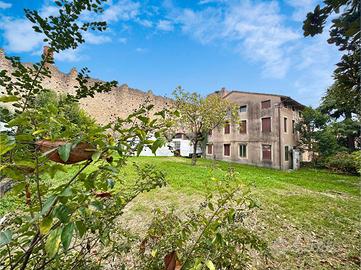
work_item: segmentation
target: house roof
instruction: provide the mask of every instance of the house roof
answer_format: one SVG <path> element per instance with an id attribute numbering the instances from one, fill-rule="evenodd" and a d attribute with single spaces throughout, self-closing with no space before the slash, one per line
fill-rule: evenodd
<path id="1" fill-rule="evenodd" d="M 256 92 L 240 91 L 236 90 L 232 90 L 224 95 L 223 98 L 225 98 L 229 96 L 234 93 L 249 94 L 261 95 L 268 96 L 274 96 L 279 97 L 281 98 L 281 102 L 285 104 L 285 105 L 289 105 L 294 106 L 299 109 L 303 110 L 306 106 L 302 104 L 288 96 L 275 94 L 262 93 Z M 217 91 L 215 92 L 219 92 L 221 91 Z"/>

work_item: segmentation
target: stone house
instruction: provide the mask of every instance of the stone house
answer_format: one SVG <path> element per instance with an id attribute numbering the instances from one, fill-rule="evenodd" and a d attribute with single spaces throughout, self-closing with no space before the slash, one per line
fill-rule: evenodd
<path id="1" fill-rule="evenodd" d="M 291 98 L 286 96 L 270 94 L 235 91 L 227 92 L 224 88 L 220 91 L 215 92 L 234 103 L 238 106 L 239 119 L 236 123 L 226 122 L 224 126 L 220 126 L 209 132 L 205 156 L 210 159 L 222 160 L 273 168 L 284 169 L 289 169 L 298 167 L 300 157 L 296 147 L 298 143 L 298 133 L 295 129 L 296 124 L 299 120 L 301 116 L 301 112 L 304 106 Z"/>

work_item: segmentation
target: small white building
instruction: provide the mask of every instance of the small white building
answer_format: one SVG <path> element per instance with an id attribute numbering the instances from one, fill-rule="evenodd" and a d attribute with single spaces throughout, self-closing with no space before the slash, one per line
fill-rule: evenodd
<path id="1" fill-rule="evenodd" d="M 174 152 L 176 156 L 189 157 L 191 157 L 193 153 L 193 144 L 187 136 L 183 133 L 177 133 L 172 140 L 172 142 L 174 145 Z M 202 150 L 200 146 L 198 144 L 196 154 L 197 152 L 197 156 L 201 156 L 202 154 Z"/>

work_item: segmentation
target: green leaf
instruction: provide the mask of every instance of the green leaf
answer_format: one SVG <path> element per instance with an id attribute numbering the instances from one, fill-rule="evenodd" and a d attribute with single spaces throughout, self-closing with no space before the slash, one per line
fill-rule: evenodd
<path id="1" fill-rule="evenodd" d="M 67 143 L 63 145 L 58 148 L 58 152 L 61 159 L 65 162 L 69 159 L 70 153 L 72 148 L 72 144 L 71 143 Z"/>
<path id="2" fill-rule="evenodd" d="M 65 252 L 67 251 L 71 243 L 72 238 L 74 229 L 74 223 L 68 223 L 63 229 L 61 236 L 61 240 L 63 248 Z"/>
<path id="3" fill-rule="evenodd" d="M 47 253 L 50 258 L 54 257 L 57 253 L 58 252 L 61 241 L 61 236 L 62 230 L 61 228 L 57 228 L 51 232 L 45 244 L 45 249 Z"/>
<path id="4" fill-rule="evenodd" d="M 97 151 L 93 153 L 92 156 L 92 160 L 95 161 L 99 160 L 99 159 L 101 155 L 101 151 Z"/>
<path id="5" fill-rule="evenodd" d="M 46 129 L 39 129 L 41 130 L 37 130 L 32 133 L 32 135 L 35 135 L 43 133 L 47 131 Z"/>
<path id="6" fill-rule="evenodd" d="M 40 233 L 44 235 L 45 234 L 46 234 L 50 231 L 53 219 L 53 217 L 52 216 L 48 216 L 44 218 L 41 222 L 39 228 L 40 226 Z"/>
<path id="7" fill-rule="evenodd" d="M 62 223 L 67 223 L 70 217 L 70 212 L 68 207 L 62 204 L 61 204 L 55 209 L 54 214 Z"/>
<path id="8" fill-rule="evenodd" d="M 213 261 L 207 260 L 206 263 L 205 263 L 208 268 L 208 269 L 213 270 L 215 270 L 216 269 L 213 263 L 211 262 Z"/>
<path id="9" fill-rule="evenodd" d="M 16 96 L 10 95 L 8 96 L 1 96 L 0 98 L 0 102 L 4 102 L 5 103 L 10 102 L 14 102 L 20 100 L 20 98 Z"/>
<path id="10" fill-rule="evenodd" d="M 62 191 L 59 195 L 59 197 L 70 197 L 74 194 L 73 193 L 70 187 L 68 187 Z"/>
<path id="11" fill-rule="evenodd" d="M 12 239 L 12 232 L 9 230 L 4 230 L 6 231 L 1 231 L 0 234 L 0 246 L 6 245 L 10 243 Z"/>
<path id="12" fill-rule="evenodd" d="M 32 135 L 28 134 L 19 134 L 15 136 L 16 140 L 16 141 L 21 142 L 32 141 L 33 139 Z"/>
<path id="13" fill-rule="evenodd" d="M 57 198 L 57 196 L 53 195 L 49 197 L 45 202 L 42 209 L 41 214 L 44 215 L 48 214 L 49 211 L 53 205 Z"/>
<path id="14" fill-rule="evenodd" d="M 82 237 L 85 233 L 87 229 L 86 228 L 85 224 L 81 221 L 76 221 L 75 223 L 77 230 L 79 234 L 79 237 L 82 238 Z"/>

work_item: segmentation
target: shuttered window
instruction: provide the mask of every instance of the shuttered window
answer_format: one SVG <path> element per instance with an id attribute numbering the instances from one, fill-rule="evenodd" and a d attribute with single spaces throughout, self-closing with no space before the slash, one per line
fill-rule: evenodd
<path id="1" fill-rule="evenodd" d="M 285 154 L 284 152 L 285 156 L 285 161 L 288 161 L 289 159 L 289 146 L 285 146 Z"/>
<path id="2" fill-rule="evenodd" d="M 271 132 L 271 118 L 269 117 L 265 118 L 262 118 L 262 132 Z"/>
<path id="3" fill-rule="evenodd" d="M 284 117 L 284 132 L 287 133 L 287 119 L 288 118 Z"/>
<path id="4" fill-rule="evenodd" d="M 224 134 L 230 134 L 230 123 L 228 122 L 226 122 L 224 126 Z"/>
<path id="5" fill-rule="evenodd" d="M 239 156 L 242 158 L 246 158 L 247 156 L 247 145 L 245 144 L 240 144 L 239 147 Z"/>
<path id="6" fill-rule="evenodd" d="M 271 160 L 271 145 L 263 144 L 262 147 L 262 160 L 268 161 Z"/>
<path id="7" fill-rule="evenodd" d="M 271 100 L 265 100 L 267 101 L 262 101 L 261 103 L 261 107 L 262 109 L 266 109 L 271 107 Z"/>
<path id="8" fill-rule="evenodd" d="M 224 156 L 230 156 L 230 144 L 224 144 Z"/>
<path id="9" fill-rule="evenodd" d="M 208 152 L 206 153 L 211 154 L 213 153 L 213 145 L 212 144 L 208 144 Z"/>
<path id="10" fill-rule="evenodd" d="M 246 134 L 247 132 L 247 122 L 246 120 L 242 120 L 240 123 L 240 134 Z"/>

